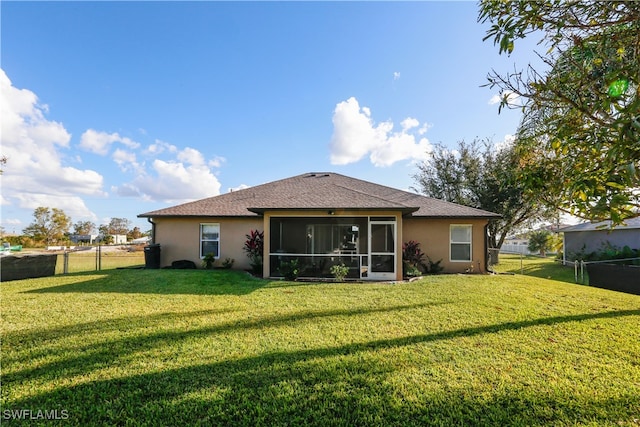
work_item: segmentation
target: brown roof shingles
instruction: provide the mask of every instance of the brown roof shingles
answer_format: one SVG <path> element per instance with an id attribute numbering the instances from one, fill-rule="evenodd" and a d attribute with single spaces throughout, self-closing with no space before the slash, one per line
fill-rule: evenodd
<path id="1" fill-rule="evenodd" d="M 308 173 L 224 194 L 138 215 L 139 217 L 184 216 L 201 216 L 214 217 L 237 216 L 255 216 L 266 210 L 293 209 L 377 209 L 399 210 L 406 214 L 411 213 L 415 217 L 459 217 L 494 218 L 500 215 L 486 211 L 439 200 L 334 173 Z"/>

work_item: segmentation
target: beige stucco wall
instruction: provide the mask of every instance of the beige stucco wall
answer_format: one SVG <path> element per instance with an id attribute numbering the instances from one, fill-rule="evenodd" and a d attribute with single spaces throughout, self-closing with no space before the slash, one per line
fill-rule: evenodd
<path id="1" fill-rule="evenodd" d="M 485 244 L 485 226 L 488 220 L 478 219 L 463 220 L 459 219 L 422 219 L 410 218 L 403 221 L 403 242 L 414 240 L 420 243 L 421 250 L 434 262 L 442 259 L 441 265 L 444 269 L 443 273 L 463 273 L 473 266 L 473 272 L 485 272 L 486 249 Z M 450 225 L 472 225 L 472 251 L 471 256 L 472 262 L 451 262 L 449 253 Z"/>
<path id="2" fill-rule="evenodd" d="M 486 253 L 484 228 L 488 220 L 478 219 L 460 220 L 403 218 L 399 213 L 391 211 L 349 211 L 335 210 L 334 216 L 395 216 L 397 223 L 398 254 L 402 252 L 402 243 L 415 239 L 421 244 L 421 248 L 434 262 L 442 259 L 441 265 L 446 273 L 462 273 L 473 267 L 473 272 L 485 272 L 485 259 Z M 294 211 L 281 211 L 266 213 L 263 218 L 210 218 L 206 217 L 184 218 L 156 218 L 156 243 L 160 244 L 161 252 L 161 267 L 168 266 L 175 260 L 192 260 L 200 269 L 201 261 L 199 254 L 199 226 L 203 223 L 220 223 L 220 259 L 231 258 L 235 260 L 233 269 L 250 269 L 249 260 L 242 249 L 248 232 L 256 229 L 264 231 L 265 254 L 269 253 L 270 232 L 269 221 L 272 216 L 279 217 L 287 216 L 298 217 L 327 216 L 327 210 L 306 212 Z M 449 253 L 450 229 L 451 224 L 461 225 L 472 224 L 472 262 L 451 262 Z M 400 255 L 396 259 L 397 280 L 402 279 L 402 261 Z M 264 262 L 264 277 L 270 277 L 269 262 Z"/>
<path id="3" fill-rule="evenodd" d="M 249 218 L 225 218 L 195 217 L 193 218 L 155 218 L 156 230 L 155 243 L 160 244 L 161 267 L 170 266 L 173 261 L 180 260 L 189 260 L 194 262 L 200 269 L 202 260 L 199 255 L 200 224 L 207 223 L 220 223 L 220 262 L 227 258 L 235 259 L 233 269 L 250 269 L 249 260 L 243 250 L 243 246 L 246 239 L 245 235 L 252 229 L 262 230 L 263 221 L 261 217 Z"/>

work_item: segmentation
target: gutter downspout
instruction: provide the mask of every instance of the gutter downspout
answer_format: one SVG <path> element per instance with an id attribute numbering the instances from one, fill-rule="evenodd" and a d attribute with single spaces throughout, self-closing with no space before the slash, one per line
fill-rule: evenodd
<path id="1" fill-rule="evenodd" d="M 489 262 L 491 255 L 488 245 L 488 224 L 489 226 L 488 222 L 484 227 L 484 238 L 485 256 L 485 260 L 484 265 L 485 263 L 485 272 L 493 273 L 493 271 L 489 270 Z"/>
<path id="2" fill-rule="evenodd" d="M 153 218 L 149 217 L 148 216 L 147 221 L 152 225 L 151 234 L 151 244 L 155 244 L 156 242 L 156 223 L 153 222 Z"/>

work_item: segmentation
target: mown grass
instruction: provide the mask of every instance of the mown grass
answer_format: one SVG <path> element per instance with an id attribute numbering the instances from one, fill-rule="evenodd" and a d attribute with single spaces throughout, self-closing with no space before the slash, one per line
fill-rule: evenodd
<path id="1" fill-rule="evenodd" d="M 87 272 L 101 270 L 105 270 L 117 268 L 139 266 L 144 266 L 145 262 L 144 252 L 140 251 L 102 251 L 97 255 L 95 251 L 88 251 L 68 252 L 67 271 L 69 273 Z M 62 274 L 65 272 L 64 267 L 64 254 L 59 254 L 57 258 L 56 267 L 56 274 Z"/>
<path id="2" fill-rule="evenodd" d="M 399 284 L 367 283 L 323 284 L 259 280 L 235 271 L 113 270 L 94 274 L 80 274 L 2 283 L 2 410 L 66 410 L 69 418 L 59 422 L 66 425 L 455 425 L 637 425 L 640 413 L 640 297 L 616 292 L 524 276 L 441 275 Z"/>
<path id="3" fill-rule="evenodd" d="M 497 265 L 492 266 L 493 271 L 500 273 L 506 273 L 521 274 L 571 283 L 575 283 L 575 270 L 573 266 L 564 266 L 554 256 L 550 257 L 544 257 L 528 255 L 522 256 L 519 254 L 500 254 L 499 261 Z M 584 282 L 579 269 L 578 283 L 588 284 L 588 276 L 585 268 L 584 275 Z"/>

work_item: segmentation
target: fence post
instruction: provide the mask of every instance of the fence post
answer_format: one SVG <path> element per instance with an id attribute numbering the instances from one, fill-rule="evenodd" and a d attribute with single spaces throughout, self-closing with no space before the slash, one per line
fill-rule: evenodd
<path id="1" fill-rule="evenodd" d="M 66 250 L 63 254 L 63 274 L 68 274 L 69 272 L 68 268 L 69 266 L 69 252 L 67 251 Z"/>
<path id="2" fill-rule="evenodd" d="M 578 267 L 579 261 L 576 259 L 574 262 L 574 277 L 575 283 L 578 283 Z"/>
<path id="3" fill-rule="evenodd" d="M 98 248 L 98 271 L 101 271 L 101 245 L 99 245 Z"/>
<path id="4" fill-rule="evenodd" d="M 521 251 L 520 256 L 520 263 L 521 275 L 524 275 L 523 270 L 523 254 Z"/>
<path id="5" fill-rule="evenodd" d="M 584 284 L 584 269 L 585 263 L 582 259 L 580 264 L 581 268 L 581 284 Z"/>

